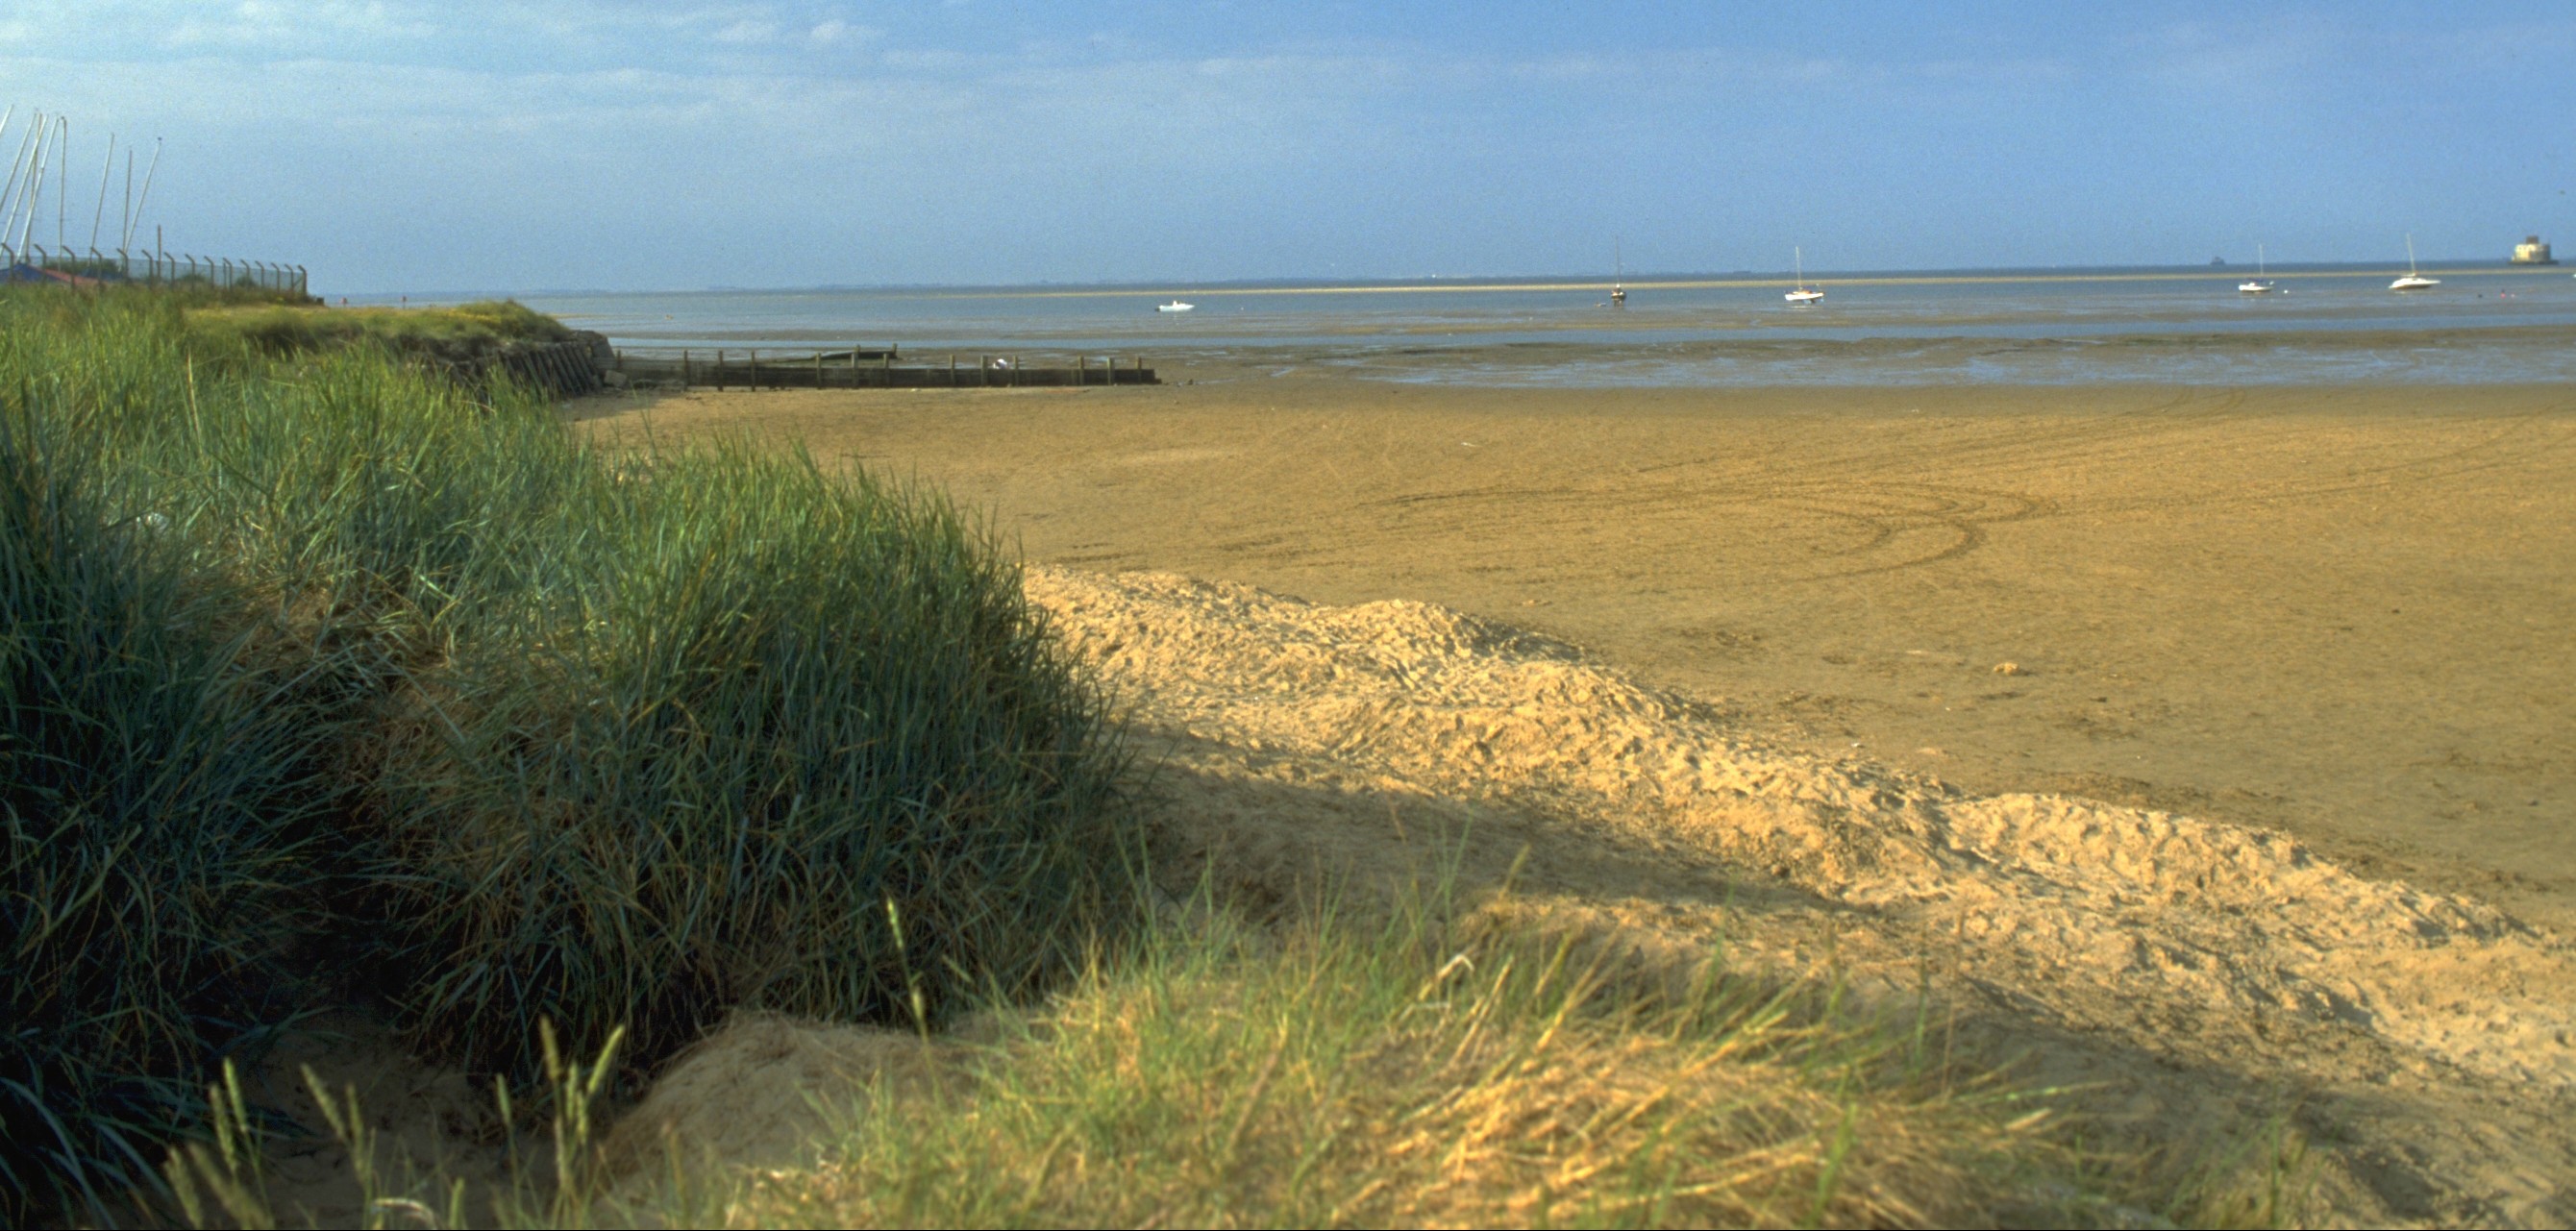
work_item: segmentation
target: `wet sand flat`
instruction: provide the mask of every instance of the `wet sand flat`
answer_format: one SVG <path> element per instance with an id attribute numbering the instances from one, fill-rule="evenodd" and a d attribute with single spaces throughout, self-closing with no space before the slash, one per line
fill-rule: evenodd
<path id="1" fill-rule="evenodd" d="M 1981 793 L 2048 790 L 2289 831 L 2356 870 L 2478 896 L 2560 930 L 2576 921 L 2576 389 L 2552 387 L 2011 388 L 1502 390 L 1209 370 L 1201 384 L 1112 390 L 714 393 L 594 400 L 579 411 L 592 431 L 751 435 L 805 445 L 820 459 L 933 481 L 992 515 L 1033 561 L 1092 571 L 1163 570 L 1344 604 L 1400 597 L 1440 604 L 1565 639 L 1650 682 L 1699 698 L 1748 733 L 1925 772 Z"/>

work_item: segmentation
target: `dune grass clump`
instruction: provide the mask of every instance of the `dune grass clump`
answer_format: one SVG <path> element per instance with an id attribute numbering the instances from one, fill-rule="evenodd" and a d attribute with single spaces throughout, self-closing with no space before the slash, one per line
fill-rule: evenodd
<path id="1" fill-rule="evenodd" d="M 539 1020 L 579 1039 L 627 1028 L 631 1055 L 649 1062 L 690 1041 L 728 1007 L 747 1004 L 846 1021 L 934 1017 L 965 992 L 1020 989 L 1073 962 L 1093 920 L 1126 894 L 1099 709 L 1019 592 L 1017 572 L 946 505 L 913 492 L 825 476 L 806 460 L 722 450 L 675 457 L 624 477 L 593 466 L 459 617 L 439 663 L 410 677 L 381 778 L 394 918 L 405 937 L 407 1008 L 428 1038 L 477 1067 L 532 1073 Z"/>
<path id="2" fill-rule="evenodd" d="M 0 1220 L 64 1201 L 95 1208 L 157 1165 L 160 1139 L 188 1121 L 200 1064 L 275 1012 L 272 963 L 310 919 L 311 853 L 321 797 L 312 746 L 335 735 L 327 708 L 314 706 L 309 674 L 328 665 L 284 656 L 252 601 L 225 578 L 194 568 L 179 528 L 124 462 L 120 411 L 151 396 L 155 383 L 122 362 L 112 339 L 62 335 L 16 314 L 0 330 L 0 735 L 0 1093 Z"/>
<path id="3" fill-rule="evenodd" d="M 0 1060 L 12 1192 L 130 1173 L 177 1132 L 214 1056 L 324 996 L 387 1005 L 424 1049 L 520 1080 L 541 1079 L 536 1023 L 549 1018 L 579 1045 L 628 1026 L 644 1067 L 735 1004 L 847 1019 L 921 1020 L 970 990 L 1027 989 L 1070 967 L 1087 929 L 1116 917 L 1133 853 L 1124 813 L 1108 804 L 1121 765 L 1114 735 L 988 536 L 930 493 L 825 477 L 809 463 L 720 451 L 607 455 L 573 440 L 544 398 L 504 384 L 486 402 L 367 346 L 276 356 L 245 338 L 197 329 L 167 300 L 0 294 L 0 476 L 6 804 L 9 1020 Z"/>
<path id="4" fill-rule="evenodd" d="M 1512 909 L 1453 912 L 1448 895 L 1412 889 L 1366 919 L 1326 909 L 1266 928 L 1199 901 L 1129 929 L 1043 1002 L 985 1001 L 956 1034 L 853 1032 L 764 1013 L 730 1024 L 612 1127 L 593 1118 L 616 1043 L 587 1061 L 548 1050 L 549 1147 L 506 1176 L 479 1184 L 398 1159 L 357 1173 L 364 1225 L 848 1227 L 1259 1226 L 2301 1226 L 2309 1209 L 2296 1157 L 2189 1151 L 2179 1161 L 2086 1150 L 2052 1113 L 2059 1099 L 1952 1065 L 1942 1031 L 1924 1012 L 1891 1018 L 1853 1010 L 1832 986 L 1734 974 L 1718 954 L 1689 970 L 1646 963 Z M 250 1127 L 231 1093 L 229 1149 L 194 1148 L 171 1164 L 194 1226 L 289 1225 L 310 1216 L 263 1196 Z M 316 1089 L 339 1139 L 361 1157 L 372 1132 L 353 1096 Z M 811 1083 L 780 1092 L 780 1067 Z"/>
<path id="5" fill-rule="evenodd" d="M 1418 911 L 1382 925 L 1325 916 L 1275 938 L 1216 919 L 1164 927 L 1037 1011 L 1004 1012 L 984 1043 L 950 1047 L 944 1073 L 877 1082 L 807 1166 L 754 1169 L 723 1185 L 638 1197 L 634 1208 L 681 1225 L 716 1216 L 733 1226 L 1660 1226 L 2084 1224 L 2117 1219 L 2086 1187 L 2049 1183 L 2076 1174 L 2075 1159 L 2042 1128 L 2041 1105 L 1990 1087 L 1961 1089 L 1909 1031 L 1837 1017 L 1820 988 L 1765 989 L 1715 972 L 1681 985 L 1623 976 L 1615 965 L 1527 933 L 1504 931 L 1465 941 Z"/>
<path id="6" fill-rule="evenodd" d="M 487 300 L 440 308 L 336 308 L 311 305 L 247 304 L 209 304 L 188 313 L 192 329 L 217 344 L 243 344 L 270 356 L 292 356 L 369 343 L 405 355 L 459 360 L 496 350 L 512 343 L 560 342 L 574 335 L 568 327 L 513 300 Z"/>

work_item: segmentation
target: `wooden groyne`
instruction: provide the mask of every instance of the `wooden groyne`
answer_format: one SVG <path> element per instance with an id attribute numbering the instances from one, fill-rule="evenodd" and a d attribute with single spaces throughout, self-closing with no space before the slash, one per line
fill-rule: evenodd
<path id="1" fill-rule="evenodd" d="M 855 349 L 785 353 L 749 349 L 685 350 L 675 353 L 612 352 L 607 366 L 608 383 L 636 387 L 701 388 L 752 390 L 787 388 L 979 388 L 1157 384 L 1156 372 L 1137 357 L 1075 358 L 1070 362 L 1030 364 L 1004 354 L 945 355 L 935 359 L 902 356 L 897 349 Z"/>

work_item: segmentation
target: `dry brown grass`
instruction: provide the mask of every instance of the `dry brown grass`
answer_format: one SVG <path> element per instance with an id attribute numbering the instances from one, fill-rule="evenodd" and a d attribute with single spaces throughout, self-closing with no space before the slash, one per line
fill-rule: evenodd
<path id="1" fill-rule="evenodd" d="M 1167 933 L 1042 1010 L 992 1023 L 987 1041 L 942 1044 L 938 1076 L 884 1072 L 801 1162 L 750 1169 L 741 1187 L 655 1195 L 647 1204 L 735 1226 L 1022 1225 L 1946 1225 L 2103 1219 L 2118 1207 L 2085 1194 L 2077 1158 L 2053 1140 L 2038 1104 L 1982 1082 L 1961 1088 L 1897 1031 L 1846 1019 L 1819 988 L 1763 991 L 1711 974 L 1676 990 L 1612 977 L 1568 947 L 1509 935 L 1464 945 L 1417 921 L 1382 934 L 1327 922 L 1280 942 L 1212 923 L 1219 936 Z"/>
<path id="2" fill-rule="evenodd" d="M 2052 1098 L 1948 1067 L 1937 1031 L 1853 1016 L 1827 987 L 1762 987 L 1726 974 L 1718 960 L 1679 980 L 1540 934 L 1514 911 L 1473 911 L 1461 927 L 1416 910 L 1385 926 L 1324 917 L 1270 932 L 1204 910 L 1168 917 L 1044 1005 L 986 1010 L 947 1035 L 828 1025 L 757 1013 L 739 1017 L 685 1055 L 608 1134 L 593 1136 L 586 1110 L 613 1058 L 549 1065 L 553 1130 L 521 1138 L 510 1182 L 475 1183 L 411 1168 L 370 1144 L 353 1098 L 329 1127 L 359 1157 L 361 1225 L 641 1226 L 1696 1226 L 2293 1225 L 2305 1208 L 2295 1155 L 2149 1159 L 2081 1151 L 2048 1112 Z M 197 1226 L 295 1223 L 300 1211 L 262 1199 L 256 1151 L 196 1149 L 173 1169 Z"/>

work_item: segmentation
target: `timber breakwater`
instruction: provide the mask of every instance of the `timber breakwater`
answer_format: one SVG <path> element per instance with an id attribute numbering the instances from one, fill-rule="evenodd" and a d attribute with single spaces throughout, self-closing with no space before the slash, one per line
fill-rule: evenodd
<path id="1" fill-rule="evenodd" d="M 721 391 L 778 389 L 987 388 L 1158 384 L 1157 373 L 1140 358 L 1116 356 L 1030 359 L 997 354 L 943 354 L 935 358 L 903 356 L 896 348 L 800 352 L 725 349 L 660 352 L 620 350 L 599 333 L 580 331 L 565 340 L 480 347 L 461 353 L 427 356 L 426 361 L 458 383 L 476 387 L 505 376 L 564 398 L 614 389 L 713 389 Z"/>
<path id="2" fill-rule="evenodd" d="M 840 351 L 792 352 L 723 349 L 668 352 L 609 351 L 605 357 L 603 380 L 614 386 L 759 390 L 771 388 L 971 388 L 1157 384 L 1156 372 L 1139 357 L 1084 357 L 1030 362 L 1014 356 L 987 354 L 904 357 L 897 348 L 869 349 L 854 347 Z"/>

